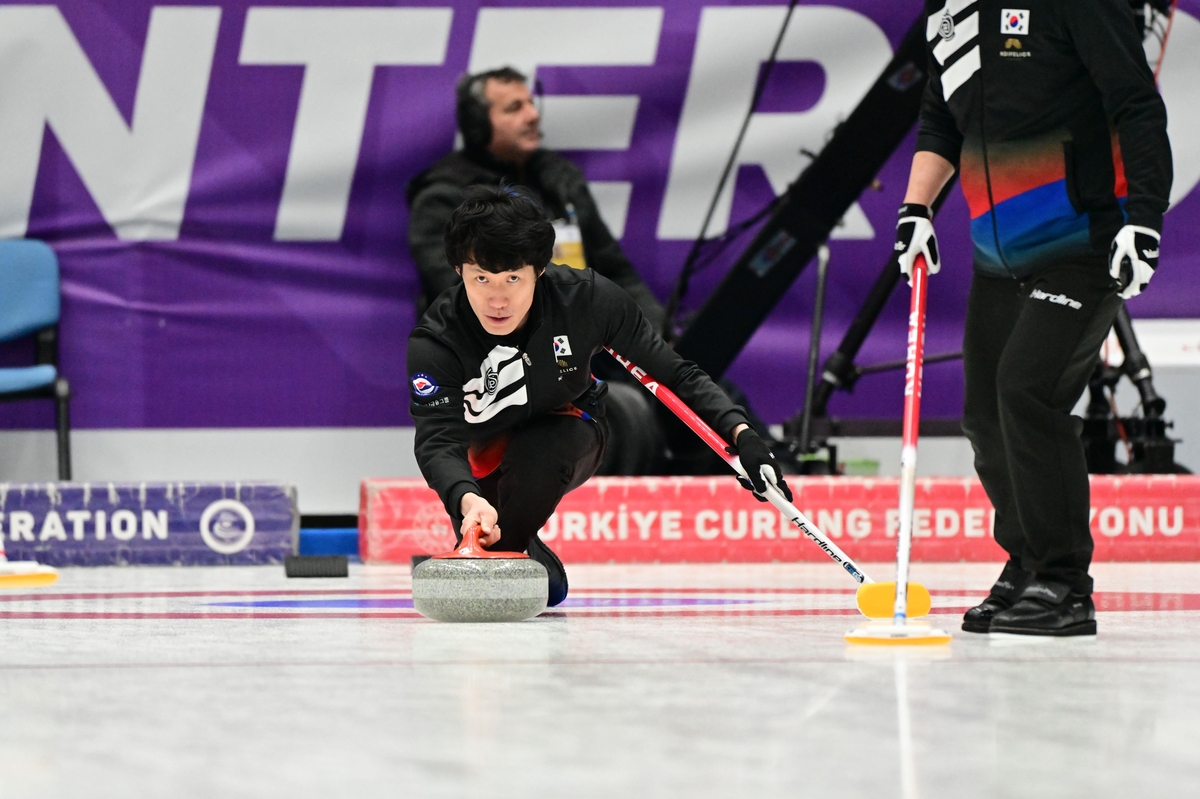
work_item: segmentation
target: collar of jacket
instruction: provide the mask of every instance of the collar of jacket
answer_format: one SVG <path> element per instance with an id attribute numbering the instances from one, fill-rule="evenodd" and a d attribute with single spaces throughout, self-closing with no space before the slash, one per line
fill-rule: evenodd
<path id="1" fill-rule="evenodd" d="M 521 170 L 515 164 L 498 160 L 485 151 L 456 150 L 448 154 L 410 180 L 406 187 L 405 195 L 407 203 L 411 206 L 417 194 L 435 183 L 445 182 L 465 188 L 476 183 L 491 185 L 507 180 L 512 183 L 528 184 L 539 171 L 548 151 L 540 148 L 530 158 Z"/>

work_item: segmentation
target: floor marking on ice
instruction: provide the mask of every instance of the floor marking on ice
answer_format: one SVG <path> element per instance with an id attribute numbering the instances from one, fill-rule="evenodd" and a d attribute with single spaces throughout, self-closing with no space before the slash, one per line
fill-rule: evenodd
<path id="1" fill-rule="evenodd" d="M 777 594 L 785 595 L 798 594 L 856 594 L 857 588 L 773 588 L 769 587 L 753 588 L 705 587 L 677 587 L 673 588 L 643 587 L 633 588 L 625 587 L 623 588 L 586 588 L 570 589 L 574 593 L 592 593 L 611 594 L 634 593 L 698 593 Z"/>
<path id="2" fill-rule="evenodd" d="M 320 589 L 298 590 L 235 590 L 213 591 L 164 591 L 116 592 L 0 594 L 0 601 L 14 602 L 19 601 L 115 599 L 180 598 L 262 596 L 347 595 L 389 595 L 410 593 L 409 589 L 398 588 L 394 589 Z"/>
<path id="3" fill-rule="evenodd" d="M 569 597 L 557 608 L 612 607 L 647 607 L 747 605 L 767 601 L 760 599 L 744 599 L 677 597 L 638 597 L 620 596 L 616 597 Z M 208 607 L 242 607 L 265 608 L 281 607 L 296 608 L 413 608 L 412 598 L 404 599 L 326 599 L 304 600 L 277 600 L 207 603 Z"/>
<path id="4" fill-rule="evenodd" d="M 417 619 L 409 588 L 381 589 L 311 589 L 55 593 L 47 592 L 0 595 L 0 619 L 211 619 L 234 620 L 279 619 Z M 556 617 L 674 616 L 679 617 L 790 616 L 857 615 L 849 596 L 853 589 L 693 588 L 618 588 L 579 588 L 561 605 L 547 610 L 546 615 Z M 1094 595 L 1097 609 L 1102 612 L 1167 612 L 1200 610 L 1200 593 L 1100 592 Z M 982 597 L 975 592 L 952 590 L 934 593 L 934 614 L 960 614 Z"/>

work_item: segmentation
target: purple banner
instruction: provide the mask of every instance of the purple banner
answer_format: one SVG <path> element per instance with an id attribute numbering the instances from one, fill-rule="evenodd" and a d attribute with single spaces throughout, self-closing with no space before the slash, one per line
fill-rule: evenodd
<path id="1" fill-rule="evenodd" d="M 157 6 L 142 0 L 72 0 L 50 5 L 0 5 L 0 235 L 46 238 L 60 255 L 63 270 L 62 371 L 74 387 L 73 422 L 83 428 L 367 426 L 408 425 L 405 344 L 420 286 L 405 242 L 405 182 L 454 147 L 453 85 L 462 72 L 511 63 L 541 80 L 546 142 L 580 163 L 624 249 L 655 292 L 665 299 L 701 220 L 787 6 L 756 3 L 512 2 L 272 3 L 246 0 Z M 866 90 L 922 7 L 918 0 L 847 0 L 825 5 L 799 4 L 743 149 L 735 186 L 720 207 L 710 236 L 753 215 L 794 178 Z M 1176 161 L 1175 207 L 1167 217 L 1160 271 L 1147 294 L 1129 304 L 1135 317 L 1195 317 L 1200 306 L 1200 203 L 1192 190 L 1200 178 L 1200 0 L 1180 0 L 1161 74 Z M 888 256 L 912 147 L 911 136 L 852 210 L 833 242 L 823 351 L 831 352 Z M 815 269 L 799 279 L 729 373 L 769 422 L 788 417 L 800 408 Z M 959 350 L 971 258 L 965 203 L 956 191 L 937 222 L 947 265 L 931 284 L 928 353 Z M 900 417 L 903 377 L 890 373 L 864 378 L 855 394 L 835 397 L 830 412 L 842 416 Z M 860 363 L 903 359 L 907 295 L 895 297 L 864 348 Z M 930 417 L 959 416 L 962 367 L 949 363 L 929 366 L 924 404 Z M 699 308 L 741 248 L 737 243 L 699 274 L 685 305 Z M 49 427 L 50 403 L 7 406 L 2 426 Z M 0 364 L 31 359 L 32 343 L 0 347 Z"/>
<path id="2" fill-rule="evenodd" d="M 294 487 L 268 484 L 129 483 L 79 484 L 0 484 L 0 534 L 9 560 L 34 560 L 54 566 L 87 566 L 125 564 L 187 565 L 236 565 L 280 562 L 293 552 L 299 524 Z"/>

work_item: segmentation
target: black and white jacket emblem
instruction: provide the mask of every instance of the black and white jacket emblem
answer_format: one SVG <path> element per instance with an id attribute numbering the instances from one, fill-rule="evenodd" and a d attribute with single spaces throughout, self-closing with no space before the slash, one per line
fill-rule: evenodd
<path id="1" fill-rule="evenodd" d="M 486 422 L 505 408 L 528 404 L 524 364 L 521 357 L 521 351 L 514 347 L 499 345 L 494 347 L 480 365 L 480 376 L 464 384 L 464 417 L 469 424 Z"/>

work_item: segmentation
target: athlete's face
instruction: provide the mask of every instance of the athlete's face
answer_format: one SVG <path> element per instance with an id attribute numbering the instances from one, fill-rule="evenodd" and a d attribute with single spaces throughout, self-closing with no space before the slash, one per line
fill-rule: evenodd
<path id="1" fill-rule="evenodd" d="M 538 274 L 533 266 L 525 266 L 518 270 L 498 273 L 490 272 L 473 263 L 464 263 L 460 270 L 470 305 L 486 332 L 499 336 L 508 335 L 523 327 L 528 318 L 533 301 Z"/>
<path id="2" fill-rule="evenodd" d="M 502 160 L 522 164 L 539 148 L 541 139 L 540 116 L 527 86 L 524 82 L 489 79 L 485 86 L 484 94 L 489 104 L 488 111 L 492 129 L 492 138 L 488 146 L 490 152 Z"/>

